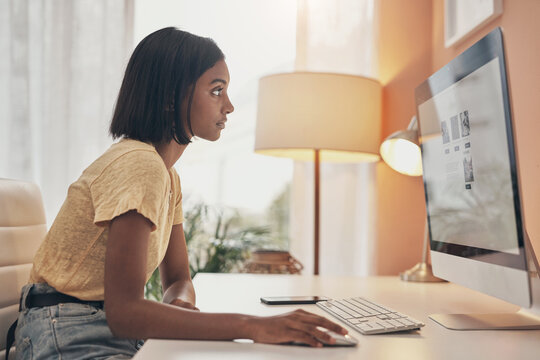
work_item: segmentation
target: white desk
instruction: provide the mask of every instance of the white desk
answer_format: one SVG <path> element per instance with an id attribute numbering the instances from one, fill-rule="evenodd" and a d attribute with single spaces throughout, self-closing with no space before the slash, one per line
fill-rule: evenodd
<path id="1" fill-rule="evenodd" d="M 396 277 L 370 277 L 364 278 L 285 275 L 215 274 L 198 274 L 194 280 L 197 297 L 197 306 L 204 312 L 235 312 L 259 315 L 272 315 L 296 309 L 299 306 L 270 306 L 260 303 L 259 298 L 263 296 L 298 295 L 324 295 L 335 299 L 356 296 L 363 296 L 420 320 L 427 325 L 420 330 L 414 332 L 364 336 L 349 328 L 350 333 L 360 341 L 356 348 L 314 348 L 284 345 L 272 345 L 214 341 L 192 341 L 148 340 L 136 356 L 135 360 L 154 359 L 221 359 L 311 359 L 374 359 L 378 360 L 391 359 L 493 359 L 540 359 L 540 331 L 454 331 L 448 330 L 429 319 L 428 315 L 434 313 L 479 313 L 516 311 L 517 307 L 459 286 L 447 283 L 426 284 L 403 282 Z M 333 318 L 315 305 L 302 305 L 305 310 Z"/>

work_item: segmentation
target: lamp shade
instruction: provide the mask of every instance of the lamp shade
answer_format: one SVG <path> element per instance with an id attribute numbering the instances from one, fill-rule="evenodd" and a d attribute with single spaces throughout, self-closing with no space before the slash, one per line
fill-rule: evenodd
<path id="1" fill-rule="evenodd" d="M 285 157 L 301 160 L 313 160 L 313 150 L 320 150 L 321 161 L 351 162 L 379 160 L 378 152 L 381 130 L 381 100 L 382 92 L 380 82 L 366 77 L 338 74 L 299 72 L 272 75 L 261 78 L 259 83 L 258 106 L 255 145 L 255 151 L 262 154 Z"/>
<path id="2" fill-rule="evenodd" d="M 421 151 L 419 145 L 418 138 L 417 121 L 416 116 L 413 116 L 409 125 L 406 130 L 397 131 L 386 138 L 380 146 L 380 152 L 383 159 L 392 169 L 406 175 L 413 176 L 418 176 L 422 175 L 422 168 Z"/>

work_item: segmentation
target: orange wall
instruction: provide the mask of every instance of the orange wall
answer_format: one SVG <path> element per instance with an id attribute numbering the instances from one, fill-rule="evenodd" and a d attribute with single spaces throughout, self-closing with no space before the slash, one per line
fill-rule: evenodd
<path id="1" fill-rule="evenodd" d="M 384 86 L 383 93 L 383 138 L 395 131 L 405 128 L 415 111 L 414 89 L 425 79 L 497 26 L 501 26 L 503 30 L 517 144 L 525 218 L 529 234 L 537 252 L 540 253 L 540 51 L 540 32 L 540 0 L 504 1 L 504 12 L 501 16 L 469 36 L 465 41 L 447 50 L 444 46 L 444 0 L 379 0 L 379 77 Z M 377 259 L 376 273 L 381 274 L 395 274 L 410 267 L 420 260 L 425 216 L 423 185 L 421 179 L 404 176 L 393 171 L 381 161 L 377 168 L 378 185 L 377 234 Z"/>
<path id="2" fill-rule="evenodd" d="M 416 111 L 414 96 L 414 88 L 432 73 L 431 50 L 432 9 L 431 0 L 416 0 L 412 1 L 394 0 L 379 0 L 379 78 L 383 86 L 383 125 L 382 134 L 383 138 L 396 131 L 405 128 Z M 410 267 L 420 260 L 425 222 L 425 208 L 422 177 L 410 177 L 397 173 L 381 161 L 377 166 L 377 250 L 376 270 L 377 274 L 395 274 Z"/>
<path id="3" fill-rule="evenodd" d="M 433 5 L 433 46 L 432 59 L 434 71 L 440 68 L 499 25 L 502 28 L 506 57 L 515 133 L 520 170 L 522 197 L 526 224 L 528 232 L 538 257 L 540 257 L 540 20 L 540 0 L 503 0 L 503 14 L 499 17 L 474 33 L 462 43 L 448 49 L 444 47 L 444 0 L 434 0 Z"/>

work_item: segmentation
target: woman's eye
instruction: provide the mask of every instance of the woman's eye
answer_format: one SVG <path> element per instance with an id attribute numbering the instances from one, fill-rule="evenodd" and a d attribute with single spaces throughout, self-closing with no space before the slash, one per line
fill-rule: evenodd
<path id="1" fill-rule="evenodd" d="M 212 92 L 212 94 L 217 96 L 221 95 L 221 94 L 223 90 L 223 88 L 218 88 L 220 89 L 214 89 Z"/>

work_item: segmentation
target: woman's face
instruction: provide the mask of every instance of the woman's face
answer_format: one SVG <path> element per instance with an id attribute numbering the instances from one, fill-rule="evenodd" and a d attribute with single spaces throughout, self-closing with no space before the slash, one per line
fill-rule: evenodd
<path id="1" fill-rule="evenodd" d="M 211 141 L 217 140 L 220 136 L 221 131 L 225 128 L 226 119 L 227 114 L 233 112 L 234 108 L 228 96 L 227 90 L 230 78 L 228 68 L 224 60 L 219 60 L 213 67 L 209 69 L 200 77 L 196 83 L 191 108 L 191 124 L 194 136 Z M 185 131 L 189 134 L 189 128 Z"/>

